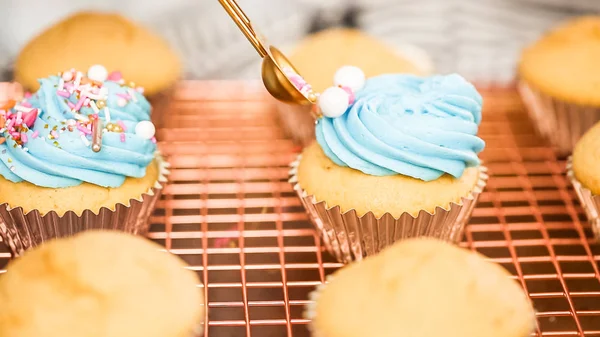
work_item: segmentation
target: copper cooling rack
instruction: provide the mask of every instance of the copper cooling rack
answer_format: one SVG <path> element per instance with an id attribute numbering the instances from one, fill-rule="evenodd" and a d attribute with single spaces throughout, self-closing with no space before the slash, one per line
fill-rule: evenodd
<path id="1" fill-rule="evenodd" d="M 287 140 L 277 126 L 274 106 L 257 83 L 185 82 L 180 85 L 166 119 L 166 128 L 159 132 L 162 150 L 169 158 L 173 168 L 171 178 L 152 220 L 151 238 L 183 258 L 201 277 L 209 307 L 205 334 L 212 337 L 255 336 L 308 336 L 307 321 L 302 316 L 303 307 L 308 301 L 308 293 L 341 265 L 325 252 L 287 180 L 288 164 L 300 149 Z M 483 89 L 486 109 L 481 131 L 488 145 L 482 156 L 490 170 L 491 178 L 467 229 L 463 245 L 484 254 L 508 269 L 527 291 L 538 310 L 539 336 L 600 336 L 600 248 L 564 175 L 565 162 L 535 136 L 518 97 L 512 89 Z M 0 254 L 0 268 L 6 264 L 10 256 L 5 251 Z"/>

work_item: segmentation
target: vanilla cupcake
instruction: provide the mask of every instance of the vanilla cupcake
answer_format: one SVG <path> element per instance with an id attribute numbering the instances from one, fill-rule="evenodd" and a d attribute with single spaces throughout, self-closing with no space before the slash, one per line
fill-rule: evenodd
<path id="1" fill-rule="evenodd" d="M 600 81 L 600 69 L 597 65 L 600 55 L 600 16 L 588 16 L 573 19 L 564 23 L 523 51 L 519 67 L 520 91 L 524 102 L 540 134 L 549 140 L 550 144 L 555 147 L 560 155 L 565 155 L 571 152 L 579 138 L 594 124 L 600 120 L 600 92 L 598 88 Z"/>
<path id="2" fill-rule="evenodd" d="M 39 337 L 62 337 L 66 336 L 89 337 L 196 337 L 201 335 L 205 309 L 203 290 L 197 286 L 201 283 L 195 272 L 185 269 L 186 265 L 182 260 L 166 252 L 160 251 L 162 247 L 144 239 L 113 231 L 90 231 L 73 237 L 54 240 L 25 254 L 8 265 L 8 272 L 0 277 L 0 301 L 2 305 L 0 312 L 0 336 Z"/>
<path id="3" fill-rule="evenodd" d="M 103 66 L 92 66 L 86 74 L 72 70 L 40 80 L 40 88 L 36 93 L 25 98 L 10 109 L 0 111 L 0 217 L 4 225 L 0 234 L 16 255 L 51 238 L 70 235 L 80 231 L 96 228 L 118 229 L 132 233 L 145 234 L 148 229 L 148 219 L 166 179 L 166 164 L 157 152 L 154 126 L 150 121 L 150 105 L 141 93 L 141 89 L 129 86 L 121 79 L 108 80 L 109 75 Z"/>
<path id="4" fill-rule="evenodd" d="M 571 158 L 569 158 L 567 166 L 567 175 L 570 180 L 592 226 L 592 228 L 597 237 L 600 237 L 600 175 L 596 169 L 600 164 L 600 122 L 598 122 L 582 136 L 576 145 Z"/>
<path id="5" fill-rule="evenodd" d="M 329 283 L 320 287 L 310 298 L 316 302 L 309 303 L 305 317 L 312 320 L 310 327 L 315 337 L 359 337 L 364 336 L 393 337 L 400 336 L 423 337 L 441 336 L 450 337 L 527 337 L 534 331 L 536 324 L 534 311 L 529 300 L 518 283 L 510 279 L 510 274 L 500 266 L 487 260 L 481 255 L 434 239 L 411 239 L 387 248 L 378 256 L 370 257 L 363 262 L 349 265 L 330 276 Z"/>
<path id="6" fill-rule="evenodd" d="M 315 225 L 322 233 L 327 247 L 341 261 L 359 260 L 380 250 L 398 240 L 411 237 L 428 236 L 455 242 L 460 240 L 478 197 L 487 181 L 486 169 L 481 166 L 477 154 L 484 149 L 484 141 L 476 136 L 481 118 L 482 98 L 474 87 L 458 75 L 423 77 L 408 75 L 384 75 L 367 80 L 366 85 L 350 95 L 353 103 L 348 106 L 348 96 L 343 96 L 343 90 L 335 87 L 326 90 L 319 100 L 324 116 L 318 119 L 316 127 L 316 142 L 306 148 L 292 167 L 290 181 L 294 186 Z M 361 83 L 355 81 L 350 87 Z"/>
<path id="7" fill-rule="evenodd" d="M 433 67 L 429 56 L 423 51 L 415 46 L 409 45 L 391 47 L 380 41 L 355 29 L 341 28 L 333 28 L 310 35 L 292 50 L 289 56 L 290 61 L 314 91 L 320 93 L 330 86 L 336 72 L 339 68 L 349 65 L 361 68 L 368 78 L 386 73 L 401 73 L 423 75 L 430 73 Z M 279 102 L 277 106 L 281 123 L 284 130 L 297 144 L 307 145 L 314 140 L 314 118 L 311 114 L 310 107 L 294 105 Z"/>
<path id="8" fill-rule="evenodd" d="M 120 71 L 125 78 L 146 90 L 145 95 L 152 101 L 154 109 L 153 120 L 157 125 L 162 125 L 162 117 L 175 83 L 181 77 L 182 67 L 180 60 L 163 39 L 149 30 L 118 14 L 91 11 L 76 13 L 55 24 L 28 42 L 17 57 L 15 64 L 15 77 L 27 90 L 34 91 L 39 88 L 38 79 L 50 76 L 71 68 L 86 69 L 96 64 L 103 64 L 110 72 Z"/>

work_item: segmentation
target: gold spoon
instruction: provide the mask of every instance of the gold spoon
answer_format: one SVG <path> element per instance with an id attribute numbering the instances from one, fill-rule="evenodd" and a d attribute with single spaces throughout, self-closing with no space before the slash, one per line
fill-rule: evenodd
<path id="1" fill-rule="evenodd" d="M 305 95 L 294 85 L 284 71 L 286 68 L 291 69 L 297 74 L 299 74 L 297 70 L 284 54 L 274 47 L 265 45 L 258 36 L 253 27 L 248 17 L 234 0 L 219 0 L 220 3 L 258 53 L 263 58 L 262 67 L 262 80 L 268 92 L 275 98 L 283 102 L 305 105 L 315 104 L 317 100 L 317 96 L 311 92 Z"/>

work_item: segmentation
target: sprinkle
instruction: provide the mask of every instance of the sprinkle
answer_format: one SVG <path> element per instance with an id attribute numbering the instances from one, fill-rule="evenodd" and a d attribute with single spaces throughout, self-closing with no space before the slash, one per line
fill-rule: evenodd
<path id="1" fill-rule="evenodd" d="M 131 95 L 130 95 L 126 93 L 116 93 L 116 96 L 123 98 L 126 100 L 127 100 L 131 99 Z"/>
<path id="2" fill-rule="evenodd" d="M 73 83 L 72 83 L 68 82 L 70 83 L 65 83 L 64 87 L 67 91 L 72 93 L 73 91 L 73 87 L 74 89 Z"/>
<path id="3" fill-rule="evenodd" d="M 45 124 L 44 127 L 44 129 L 48 129 L 49 125 L 47 124 Z"/>
<path id="4" fill-rule="evenodd" d="M 90 143 L 86 137 L 85 134 L 82 133 L 81 132 L 80 137 L 85 145 L 86 147 L 90 146 Z"/>
<path id="5" fill-rule="evenodd" d="M 76 104 L 74 108 L 73 109 L 77 111 L 79 111 L 84 104 L 85 100 L 85 95 L 81 95 L 80 99 L 79 100 Z"/>
<path id="6" fill-rule="evenodd" d="M 8 163 L 12 163 L 12 159 L 10 158 L 7 159 Z"/>
<path id="7" fill-rule="evenodd" d="M 18 138 L 20 137 L 20 133 L 18 132 L 11 132 L 10 135 L 14 138 Z"/>
<path id="8" fill-rule="evenodd" d="M 11 166 L 10 169 L 13 173 L 16 169 L 15 166 Z"/>
<path id="9" fill-rule="evenodd" d="M 60 78 L 58 87 L 58 91 L 62 91 L 64 88 L 64 81 L 66 81 L 62 78 Z"/>
<path id="10" fill-rule="evenodd" d="M 55 147 L 60 147 L 58 142 L 56 141 L 54 141 L 53 144 Z"/>
<path id="11" fill-rule="evenodd" d="M 125 125 L 122 121 L 117 121 L 117 125 L 119 125 L 124 132 L 128 130 L 127 129 Z"/>
<path id="12" fill-rule="evenodd" d="M 121 142 L 125 142 L 126 140 L 125 133 L 121 133 L 120 136 L 120 138 Z"/>
<path id="13" fill-rule="evenodd" d="M 10 119 L 7 123 L 6 128 L 8 130 L 12 129 L 15 120 L 14 119 Z"/>
<path id="14" fill-rule="evenodd" d="M 80 124 L 78 124 L 77 127 L 78 130 L 82 133 L 86 135 L 91 134 L 91 132 L 86 128 L 82 125 Z"/>
<path id="15" fill-rule="evenodd" d="M 81 80 L 83 74 L 82 73 L 78 71 L 76 75 L 76 76 L 75 80 L 73 84 L 74 88 L 78 88 L 80 84 Z"/>
<path id="16" fill-rule="evenodd" d="M 98 114 L 99 112 L 99 110 L 95 102 L 93 101 L 89 101 L 89 103 L 91 107 L 94 112 L 94 113 Z"/>
<path id="17" fill-rule="evenodd" d="M 87 122 L 85 123 L 89 122 L 89 118 L 80 114 L 75 112 L 74 115 L 75 119 L 80 120 L 78 121 Z"/>
<path id="18" fill-rule="evenodd" d="M 67 98 L 71 96 L 70 95 L 67 91 L 62 90 L 58 90 L 57 93 L 59 96 Z"/>
<path id="19" fill-rule="evenodd" d="M 21 133 L 21 141 L 24 143 L 28 142 L 28 138 L 26 134 L 27 133 Z"/>
<path id="20" fill-rule="evenodd" d="M 156 144 L 157 142 L 157 141 L 156 137 L 152 137 L 151 140 L 152 143 Z"/>
<path id="21" fill-rule="evenodd" d="M 31 136 L 32 136 L 33 139 L 36 139 L 38 137 L 39 133 L 37 130 L 33 132 Z"/>
<path id="22" fill-rule="evenodd" d="M 97 115 L 96 114 L 92 120 L 92 149 L 94 152 L 98 152 L 101 150 L 102 140 L 102 123 L 100 119 L 99 119 Z"/>
<path id="23" fill-rule="evenodd" d="M 22 103 L 21 101 L 21 105 L 27 108 L 32 108 L 32 107 L 31 103 L 27 102 L 28 101 L 23 101 Z"/>
<path id="24" fill-rule="evenodd" d="M 4 144 L 6 140 L 6 138 L 4 137 L 0 137 L 0 144 Z M 5 153 L 4 151 L 6 150 L 3 150 L 3 153 Z"/>
<path id="25" fill-rule="evenodd" d="M 52 139 L 57 139 L 59 138 L 59 134 L 54 130 L 53 129 L 50 133 L 50 135 L 54 138 Z"/>
<path id="26" fill-rule="evenodd" d="M 130 94 L 132 99 L 134 102 L 138 102 L 137 97 L 136 99 L 135 94 L 133 90 L 134 89 L 128 89 L 129 94 Z"/>
<path id="27" fill-rule="evenodd" d="M 89 98 L 85 98 L 84 105 L 85 106 L 89 106 L 91 101 Z"/>
<path id="28" fill-rule="evenodd" d="M 34 127 L 33 126 L 38 116 L 38 109 L 31 109 L 33 110 L 25 114 L 24 118 L 23 116 L 23 121 L 28 128 Z"/>
<path id="29" fill-rule="evenodd" d="M 105 120 L 108 124 L 111 120 L 111 117 L 110 112 L 108 107 L 106 106 L 104 109 Z"/>
<path id="30" fill-rule="evenodd" d="M 23 151 L 25 152 L 29 152 L 29 149 L 27 147 L 23 147 Z"/>
<path id="31" fill-rule="evenodd" d="M 71 101 L 67 101 L 67 106 L 68 104 L 69 108 L 74 110 L 75 108 L 75 103 L 74 105 Z"/>
<path id="32" fill-rule="evenodd" d="M 119 107 L 123 107 L 127 105 L 128 101 L 125 99 L 121 97 L 117 99 L 117 104 Z"/>
<path id="33" fill-rule="evenodd" d="M 30 98 L 32 97 L 32 93 L 31 92 L 27 92 L 24 94 L 24 98 Z"/>
<path id="34" fill-rule="evenodd" d="M 20 112 L 28 112 L 32 110 L 32 108 L 29 108 L 22 105 L 17 105 L 13 108 L 17 111 Z"/>
<path id="35" fill-rule="evenodd" d="M 98 94 L 94 94 L 88 91 L 83 91 L 82 93 L 87 97 L 94 100 L 104 100 L 106 99 L 106 95 Z"/>

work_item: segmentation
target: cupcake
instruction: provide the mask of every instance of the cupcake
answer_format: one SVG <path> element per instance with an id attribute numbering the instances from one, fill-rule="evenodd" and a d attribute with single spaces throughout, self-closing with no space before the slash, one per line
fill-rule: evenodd
<path id="1" fill-rule="evenodd" d="M 327 30 L 311 35 L 303 41 L 294 49 L 289 58 L 299 72 L 312 87 L 314 91 L 321 92 L 331 85 L 331 79 L 339 68 L 348 65 L 359 67 L 364 71 L 368 78 L 386 73 L 402 73 L 422 75 L 432 72 L 431 61 L 425 52 L 414 46 L 408 45 L 393 48 L 357 30 L 344 28 L 336 28 Z M 314 118 L 310 112 L 310 107 L 294 105 L 279 102 L 277 106 L 282 127 L 288 136 L 301 145 L 307 145 L 314 140 Z"/>
<path id="2" fill-rule="evenodd" d="M 320 287 L 310 298 L 317 301 L 309 304 L 305 316 L 313 321 L 310 326 L 314 337 L 352 337 L 367 336 L 390 337 L 402 336 L 421 337 L 441 336 L 452 337 L 527 337 L 534 331 L 536 324 L 534 311 L 529 300 L 518 283 L 510 279 L 510 274 L 502 267 L 486 260 L 484 256 L 434 239 L 411 239 L 390 247 L 379 255 L 341 269 L 329 277 L 329 283 Z"/>
<path id="3" fill-rule="evenodd" d="M 61 337 L 66 336 L 89 337 L 195 337 L 201 335 L 205 308 L 202 289 L 198 287 L 200 281 L 195 273 L 185 269 L 185 262 L 170 254 L 160 251 L 162 247 L 144 239 L 112 231 L 91 231 L 69 238 L 57 239 L 28 252 L 8 265 L 8 272 L 0 277 L 0 299 L 2 306 L 0 313 L 0 337 Z"/>
<path id="4" fill-rule="evenodd" d="M 145 234 L 148 229 L 148 219 L 166 179 L 166 164 L 157 151 L 153 125 L 150 121 L 150 105 L 138 88 L 131 87 L 123 80 L 107 80 L 107 70 L 101 66 L 92 66 L 86 74 L 71 70 L 40 80 L 40 88 L 34 95 L 29 95 L 9 109 L 0 111 L 0 223 L 0 234 L 16 255 L 51 238 L 70 235 L 80 231 L 96 228 L 119 229 L 130 233 Z"/>
<path id="5" fill-rule="evenodd" d="M 398 74 L 373 77 L 352 95 L 354 100 L 346 109 L 336 105 L 337 93 L 343 101 L 342 89 L 335 87 L 327 89 L 318 100 L 324 116 L 318 119 L 316 126 L 316 142 L 307 147 L 292 165 L 290 180 L 317 228 L 322 232 L 325 243 L 338 260 L 345 262 L 362 259 L 365 255 L 371 255 L 398 240 L 411 237 L 429 236 L 454 242 L 461 240 L 464 227 L 487 180 L 486 168 L 481 165 L 477 154 L 484 149 L 484 142 L 476 135 L 481 118 L 482 98 L 474 87 L 459 75 L 424 77 Z M 349 83 L 350 88 L 358 83 Z"/>
<path id="6" fill-rule="evenodd" d="M 600 70 L 597 66 L 600 55 L 600 16 L 588 16 L 574 19 L 563 24 L 523 51 L 519 67 L 519 89 L 524 102 L 540 134 L 546 138 L 556 149 L 559 155 L 565 155 L 571 152 L 578 139 L 596 122 L 600 120 L 600 92 L 598 88 L 600 81 Z"/>
<path id="7" fill-rule="evenodd" d="M 591 129 L 587 131 L 577 143 L 574 149 L 572 157 L 568 159 L 567 170 L 567 175 L 570 180 L 592 226 L 594 232 L 600 239 L 600 175 L 594 170 L 589 168 L 594 168 L 600 166 L 600 122 L 594 125 Z"/>
<path id="8" fill-rule="evenodd" d="M 123 77 L 146 89 L 145 94 L 153 104 L 155 112 L 153 118 L 156 125 L 161 125 L 163 112 L 173 87 L 181 74 L 181 62 L 163 39 L 148 30 L 117 14 L 94 12 L 81 12 L 67 18 L 51 27 L 30 41 L 17 56 L 15 67 L 15 77 L 27 90 L 34 91 L 39 88 L 38 79 L 46 77 L 71 68 L 86 69 L 96 64 L 101 64 L 111 71 L 120 71 Z"/>

